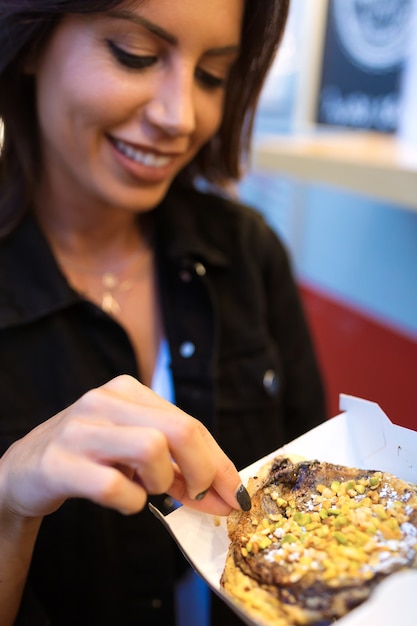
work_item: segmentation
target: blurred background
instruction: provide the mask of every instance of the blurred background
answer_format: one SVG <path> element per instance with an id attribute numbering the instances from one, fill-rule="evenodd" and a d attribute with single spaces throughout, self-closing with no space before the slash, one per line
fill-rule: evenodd
<path id="1" fill-rule="evenodd" d="M 256 119 L 254 147 L 246 175 L 238 188 L 239 198 L 259 209 L 288 246 L 327 386 L 329 418 L 339 412 L 339 393 L 346 393 L 377 402 L 394 423 L 417 430 L 417 121 L 417 8 L 414 0 L 292 0 L 290 19 L 286 35 L 262 95 L 261 106 Z"/>

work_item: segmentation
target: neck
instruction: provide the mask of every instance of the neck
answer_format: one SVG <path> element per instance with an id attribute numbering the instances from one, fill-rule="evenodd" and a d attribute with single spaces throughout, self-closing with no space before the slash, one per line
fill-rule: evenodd
<path id="1" fill-rule="evenodd" d="M 37 216 L 41 227 L 51 246 L 55 256 L 60 260 L 65 260 L 69 263 L 74 262 L 79 266 L 87 269 L 107 271 L 107 268 L 117 266 L 124 263 L 125 259 L 137 254 L 139 250 L 145 251 L 150 248 L 149 238 L 143 223 L 135 214 L 118 216 L 114 219 L 98 219 L 93 222 L 79 224 L 76 220 L 58 215 L 38 215 Z"/>
<path id="2" fill-rule="evenodd" d="M 55 193 L 57 187 L 44 182 L 39 185 L 35 198 L 34 208 L 37 219 L 54 252 L 59 254 L 93 263 L 97 260 L 105 263 L 107 259 L 113 261 L 119 257 L 129 255 L 143 245 L 147 238 L 142 227 L 144 221 L 147 221 L 144 215 L 139 215 L 133 210 L 125 210 L 102 203 L 91 197 L 78 198 L 76 193 L 72 194 Z"/>
<path id="3" fill-rule="evenodd" d="M 98 237 L 96 233 L 94 237 L 86 238 L 76 233 L 70 238 L 66 232 L 61 240 L 54 230 L 52 238 L 49 230 L 49 238 L 56 261 L 72 287 L 97 304 L 106 312 L 116 316 L 120 316 L 136 286 L 152 274 L 153 258 L 152 248 L 143 230 L 131 225 L 127 232 L 123 229 L 117 233 L 113 232 L 111 237 L 104 236 Z"/>

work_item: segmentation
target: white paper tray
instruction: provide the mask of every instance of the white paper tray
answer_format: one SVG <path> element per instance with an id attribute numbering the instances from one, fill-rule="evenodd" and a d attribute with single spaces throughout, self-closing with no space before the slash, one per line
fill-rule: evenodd
<path id="1" fill-rule="evenodd" d="M 292 453 L 312 459 L 367 469 L 381 470 L 391 473 L 404 480 L 417 484 L 417 432 L 393 424 L 376 403 L 343 394 L 339 398 L 342 413 L 254 463 L 240 472 L 244 485 L 268 459 L 280 454 Z M 252 626 L 256 623 L 242 612 L 229 598 L 220 587 L 219 582 L 224 566 L 229 543 L 225 518 L 216 526 L 214 516 L 196 512 L 186 507 L 181 507 L 165 517 L 150 504 L 151 511 L 158 517 L 171 533 L 191 565 L 206 582 L 247 624 Z M 336 622 L 338 626 L 392 626 L 398 622 L 403 626 L 417 626 L 417 570 L 392 575 L 380 584 L 370 599 Z"/>

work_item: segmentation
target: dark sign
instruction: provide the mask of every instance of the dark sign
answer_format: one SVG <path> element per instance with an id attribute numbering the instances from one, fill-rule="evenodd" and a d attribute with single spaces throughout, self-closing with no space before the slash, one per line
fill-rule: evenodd
<path id="1" fill-rule="evenodd" d="M 397 130 L 402 74 L 407 50 L 408 36 L 414 0 L 329 0 L 316 117 L 318 123 L 331 125 L 391 132 Z"/>

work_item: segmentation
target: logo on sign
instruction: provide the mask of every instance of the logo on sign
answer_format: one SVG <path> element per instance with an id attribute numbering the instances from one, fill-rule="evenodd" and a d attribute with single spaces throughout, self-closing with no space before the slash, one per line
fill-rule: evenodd
<path id="1" fill-rule="evenodd" d="M 414 0 L 333 0 L 333 13 L 336 32 L 346 54 L 350 57 L 352 62 L 371 72 L 385 72 L 391 70 L 403 62 L 406 54 L 408 32 L 411 24 L 412 11 Z"/>

